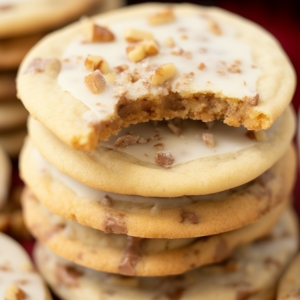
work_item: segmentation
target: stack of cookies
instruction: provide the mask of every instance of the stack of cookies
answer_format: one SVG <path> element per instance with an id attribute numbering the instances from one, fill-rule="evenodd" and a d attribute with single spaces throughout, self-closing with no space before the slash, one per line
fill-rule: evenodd
<path id="1" fill-rule="evenodd" d="M 289 105 L 295 88 L 295 75 L 288 59 L 277 41 L 262 28 L 237 16 L 216 8 L 204 8 L 187 4 L 169 7 L 148 4 L 123 9 L 74 24 L 43 39 L 29 54 L 23 62 L 18 77 L 18 94 L 31 115 L 28 124 L 29 134 L 21 154 L 21 174 L 27 186 L 23 194 L 24 216 L 29 229 L 39 242 L 35 250 L 36 263 L 45 280 L 62 299 L 159 299 L 163 300 L 220 299 L 272 299 L 279 277 L 296 252 L 298 244 L 297 220 L 289 205 L 295 177 L 296 159 L 291 143 L 295 128 L 294 111 Z"/>
<path id="2" fill-rule="evenodd" d="M 44 35 L 50 31 L 58 28 L 78 18 L 89 10 L 98 0 L 89 0 L 85 1 L 77 0 L 65 0 L 61 1 L 51 0 L 1 0 L 0 3 L 0 143 L 12 158 L 17 158 L 26 134 L 25 126 L 27 117 L 27 113 L 22 104 L 16 97 L 15 79 L 17 70 L 22 60 L 31 47 L 39 41 Z"/>

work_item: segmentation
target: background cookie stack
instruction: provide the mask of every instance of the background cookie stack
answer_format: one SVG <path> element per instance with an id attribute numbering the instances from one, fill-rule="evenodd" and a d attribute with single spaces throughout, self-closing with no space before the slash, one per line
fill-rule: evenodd
<path id="1" fill-rule="evenodd" d="M 30 230 L 41 243 L 36 247 L 35 258 L 40 271 L 56 293 L 64 299 L 94 299 L 105 298 L 120 299 L 273 299 L 279 277 L 297 250 L 298 242 L 297 222 L 293 213 L 288 207 L 296 168 L 295 154 L 291 144 L 295 128 L 294 114 L 289 106 L 295 85 L 293 69 L 278 43 L 261 28 L 224 11 L 184 5 L 166 9 L 158 5 L 143 5 L 111 13 L 65 29 L 44 39 L 25 59 L 18 77 L 18 92 L 23 102 L 35 119 L 29 119 L 29 135 L 21 155 L 21 174 L 28 187 L 23 194 L 25 219 Z M 163 118 L 173 120 L 167 121 L 140 123 Z M 221 118 L 225 123 L 210 122 Z M 97 145 L 105 136 L 110 139 Z"/>

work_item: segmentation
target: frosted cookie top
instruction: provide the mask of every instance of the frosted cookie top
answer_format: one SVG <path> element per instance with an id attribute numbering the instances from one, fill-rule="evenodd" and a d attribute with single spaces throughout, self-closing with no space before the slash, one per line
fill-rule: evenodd
<path id="1" fill-rule="evenodd" d="M 48 292 L 47 292 L 42 280 L 39 275 L 35 272 L 34 268 L 28 256 L 20 245 L 4 234 L 0 233 L 0 295 L 1 299 L 11 300 L 15 299 L 22 300 L 32 300 L 36 299 L 41 300 L 51 299 Z"/>
<path id="2" fill-rule="evenodd" d="M 187 5 L 170 6 L 149 4 L 131 7 L 100 16 L 92 20 L 85 20 L 47 38 L 31 52 L 22 66 L 18 81 L 19 93 L 27 108 L 45 125 L 73 147 L 88 150 L 93 149 L 100 140 L 106 140 L 121 129 L 130 125 L 151 120 L 171 119 L 176 117 L 195 119 L 204 121 L 221 120 L 231 126 L 244 126 L 250 130 L 260 130 L 269 128 L 291 100 L 295 83 L 294 73 L 285 55 L 273 37 L 254 24 L 219 9 Z M 33 104 L 41 99 L 42 93 L 47 112 Z M 53 108 L 54 119 L 46 117 Z M 28 92 L 34 81 L 33 93 Z M 51 92 L 44 96 L 45 89 Z"/>

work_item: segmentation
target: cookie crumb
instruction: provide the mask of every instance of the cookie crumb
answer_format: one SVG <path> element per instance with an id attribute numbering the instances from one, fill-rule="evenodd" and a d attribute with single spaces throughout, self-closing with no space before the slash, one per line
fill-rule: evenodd
<path id="1" fill-rule="evenodd" d="M 128 65 L 124 64 L 122 65 L 121 65 L 114 67 L 115 72 L 118 74 L 123 72 L 129 68 Z"/>
<path id="2" fill-rule="evenodd" d="M 139 139 L 139 137 L 140 136 L 136 135 L 129 134 L 118 138 L 114 144 L 114 147 L 117 148 L 124 148 L 128 146 L 133 145 L 137 143 Z"/>
<path id="3" fill-rule="evenodd" d="M 175 160 L 171 153 L 168 151 L 157 151 L 155 157 L 155 163 L 160 166 L 165 167 L 171 166 L 174 162 Z"/>
<path id="4" fill-rule="evenodd" d="M 26 299 L 26 294 L 22 289 L 15 285 L 10 285 L 6 290 L 4 299 L 7 300 L 21 300 Z"/>
<path id="5" fill-rule="evenodd" d="M 212 133 L 203 133 L 202 135 L 202 139 L 205 144 L 210 148 L 213 149 L 215 146 L 215 142 L 214 137 Z"/>

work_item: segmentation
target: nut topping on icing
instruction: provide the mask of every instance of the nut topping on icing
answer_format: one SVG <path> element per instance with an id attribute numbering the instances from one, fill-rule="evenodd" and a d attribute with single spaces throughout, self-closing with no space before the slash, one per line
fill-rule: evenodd
<path id="1" fill-rule="evenodd" d="M 209 25 L 208 23 L 209 28 L 213 34 L 218 35 L 218 36 L 222 35 L 222 31 L 220 27 L 217 23 L 213 21 L 209 21 Z"/>
<path id="2" fill-rule="evenodd" d="M 143 60 L 146 56 L 146 53 L 144 48 L 142 44 L 138 44 L 136 45 L 131 45 L 126 48 L 126 52 L 128 56 L 128 57 L 131 61 L 136 62 Z"/>
<path id="3" fill-rule="evenodd" d="M 175 43 L 173 38 L 167 38 L 164 42 L 165 46 L 166 46 L 171 48 L 175 46 Z"/>
<path id="4" fill-rule="evenodd" d="M 106 81 L 104 77 L 100 71 L 99 70 L 95 70 L 95 71 L 84 77 L 84 81 L 89 90 L 94 94 L 99 94 L 105 89 L 106 85 Z"/>
<path id="5" fill-rule="evenodd" d="M 24 291 L 22 289 L 15 285 L 10 285 L 6 290 L 4 299 L 7 300 L 21 300 L 26 299 L 26 295 Z"/>
<path id="6" fill-rule="evenodd" d="M 108 73 L 108 75 L 107 73 L 105 77 L 106 79 L 109 83 L 115 83 L 116 78 L 116 74 L 114 73 Z"/>
<path id="7" fill-rule="evenodd" d="M 149 81 L 151 85 L 157 85 L 162 84 L 166 81 L 174 76 L 176 72 L 176 68 L 174 64 L 170 63 L 162 65 L 161 66 L 157 68 L 151 76 Z"/>
<path id="8" fill-rule="evenodd" d="M 136 29 L 130 28 L 129 28 L 125 30 L 124 35 L 125 40 L 129 42 L 139 42 L 145 40 L 154 40 L 154 38 L 153 34 L 149 32 Z"/>
<path id="9" fill-rule="evenodd" d="M 155 163 L 160 166 L 165 167 L 171 166 L 174 162 L 175 161 L 172 155 L 169 151 L 157 151 L 155 157 Z"/>
<path id="10" fill-rule="evenodd" d="M 142 42 L 142 44 L 144 48 L 146 55 L 149 56 L 158 54 L 159 50 L 157 43 L 153 40 L 146 40 Z"/>
<path id="11" fill-rule="evenodd" d="M 203 142 L 210 148 L 214 148 L 215 146 L 215 142 L 214 137 L 212 133 L 203 133 L 202 138 Z"/>
<path id="12" fill-rule="evenodd" d="M 109 69 L 108 63 L 100 56 L 88 55 L 85 61 L 85 66 L 89 71 L 93 71 L 97 70 L 97 69 L 101 71 L 101 73 L 106 74 L 108 73 Z"/>
<path id="13" fill-rule="evenodd" d="M 200 70 L 204 70 L 206 67 L 206 66 L 202 61 L 198 66 L 199 71 Z"/>
<path id="14" fill-rule="evenodd" d="M 117 148 L 123 148 L 137 143 L 139 139 L 139 136 L 137 135 L 133 135 L 129 134 L 118 138 L 114 144 L 114 147 Z"/>
<path id="15" fill-rule="evenodd" d="M 154 26 L 168 23 L 173 22 L 175 19 L 174 13 L 172 9 L 170 8 L 168 8 L 164 10 L 153 15 L 148 18 L 149 24 Z"/>
<path id="16" fill-rule="evenodd" d="M 87 24 L 87 42 L 110 42 L 115 40 L 115 37 L 113 33 L 107 28 L 96 24 L 91 21 L 88 21 Z"/>

